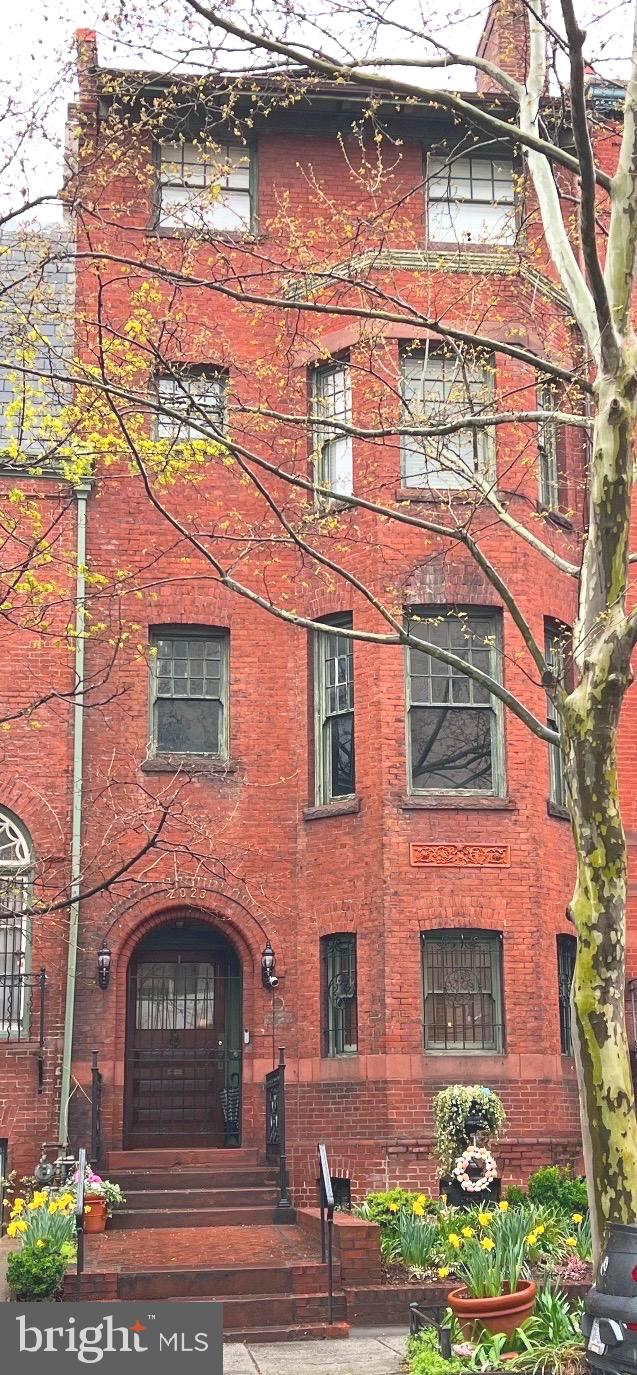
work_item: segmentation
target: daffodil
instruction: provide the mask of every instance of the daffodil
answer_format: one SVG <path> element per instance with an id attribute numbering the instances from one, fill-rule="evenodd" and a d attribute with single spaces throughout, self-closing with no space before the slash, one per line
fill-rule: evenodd
<path id="1" fill-rule="evenodd" d="M 474 1229 L 469 1226 L 462 1229 L 462 1234 L 465 1238 L 469 1238 L 474 1236 Z"/>
<path id="2" fill-rule="evenodd" d="M 509 1207 L 509 1203 L 505 1200 L 503 1200 L 498 1203 L 498 1207 L 499 1211 L 504 1212 L 508 1211 Z"/>
<path id="3" fill-rule="evenodd" d="M 12 1212 L 12 1216 L 17 1216 L 24 1210 L 25 1204 L 24 1199 L 17 1197 L 13 1203 Z"/>
<path id="4" fill-rule="evenodd" d="M 394 1202 L 390 1202 L 388 1205 L 388 1210 L 394 1214 L 398 1212 L 398 1204 Z"/>
<path id="5" fill-rule="evenodd" d="M 38 1249 L 42 1249 L 46 1246 L 44 1245 L 46 1244 L 44 1239 L 41 1238 L 36 1241 L 36 1248 Z"/>
<path id="6" fill-rule="evenodd" d="M 488 1226 L 492 1219 L 492 1213 L 482 1211 L 478 1213 L 478 1220 L 481 1226 Z"/>
<path id="7" fill-rule="evenodd" d="M 45 1206 L 48 1200 L 48 1195 L 47 1191 L 35 1191 L 27 1206 L 29 1210 L 34 1210 L 39 1208 Z"/>
<path id="8" fill-rule="evenodd" d="M 427 1194 L 422 1193 L 417 1197 L 416 1201 L 425 1205 L 427 1202 Z"/>
<path id="9" fill-rule="evenodd" d="M 544 1224 L 540 1224 L 535 1227 L 535 1232 L 538 1237 L 544 1234 L 546 1229 Z"/>
<path id="10" fill-rule="evenodd" d="M 459 1249 L 461 1245 L 461 1239 L 459 1235 L 454 1232 L 450 1232 L 448 1236 L 448 1241 L 451 1246 L 455 1249 Z"/>
<path id="11" fill-rule="evenodd" d="M 565 1238 L 565 1245 L 572 1247 L 577 1247 L 577 1240 L 574 1236 L 570 1236 Z"/>
<path id="12" fill-rule="evenodd" d="M 419 1217 L 423 1217 L 425 1210 L 423 1204 L 418 1201 L 418 1199 L 413 1202 L 412 1208 L 412 1213 Z"/>
<path id="13" fill-rule="evenodd" d="M 7 1227 L 7 1234 L 11 1239 L 18 1235 L 27 1231 L 27 1223 L 20 1219 L 10 1222 Z"/>
<path id="14" fill-rule="evenodd" d="M 536 1232 L 532 1231 L 526 1235 L 525 1240 L 530 1246 L 534 1246 L 537 1242 L 537 1236 Z"/>
<path id="15" fill-rule="evenodd" d="M 582 1223 L 583 1219 L 583 1214 L 579 1213 L 580 1212 L 576 1212 L 571 1215 L 571 1220 L 578 1225 Z"/>
<path id="16" fill-rule="evenodd" d="M 442 1266 L 438 1268 L 437 1273 L 439 1278 L 443 1279 L 447 1278 L 450 1272 L 450 1268 L 447 1266 Z"/>
<path id="17" fill-rule="evenodd" d="M 482 1248 L 489 1252 L 494 1248 L 495 1244 L 492 1238 L 487 1237 L 482 1239 L 481 1244 Z"/>

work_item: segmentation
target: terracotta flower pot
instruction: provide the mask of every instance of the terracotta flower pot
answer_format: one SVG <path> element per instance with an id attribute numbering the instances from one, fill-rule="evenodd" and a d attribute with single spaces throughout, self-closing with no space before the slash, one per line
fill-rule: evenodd
<path id="1" fill-rule="evenodd" d="M 534 1309 L 537 1291 L 536 1286 L 532 1281 L 522 1281 L 514 1293 L 505 1293 L 491 1298 L 471 1298 L 464 1287 L 453 1290 L 448 1294 L 448 1303 L 461 1326 L 466 1340 L 473 1340 L 475 1325 L 479 1324 L 493 1334 L 504 1334 L 509 1336 L 530 1317 Z"/>
<path id="2" fill-rule="evenodd" d="M 104 1197 L 97 1195 L 86 1194 L 84 1201 L 85 1205 L 83 1223 L 85 1233 L 99 1233 L 104 1231 L 106 1227 L 107 1211 L 107 1203 Z"/>

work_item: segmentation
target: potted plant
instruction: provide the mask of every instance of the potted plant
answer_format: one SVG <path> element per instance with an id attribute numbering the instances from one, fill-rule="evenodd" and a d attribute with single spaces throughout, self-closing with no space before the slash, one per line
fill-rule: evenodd
<path id="1" fill-rule="evenodd" d="M 467 1207 L 484 1200 L 497 1201 L 500 1195 L 500 1185 L 494 1159 L 486 1147 L 487 1141 L 499 1139 L 506 1121 L 504 1109 L 499 1096 L 487 1087 L 480 1085 L 452 1085 L 438 1093 L 432 1101 L 436 1139 L 435 1150 L 441 1169 L 440 1190 L 454 1206 Z"/>
<path id="2" fill-rule="evenodd" d="M 483 1327 L 493 1334 L 501 1333 L 509 1336 L 530 1317 L 534 1309 L 537 1290 L 528 1274 L 527 1253 L 530 1242 L 525 1232 L 527 1221 L 525 1214 L 517 1215 L 503 1203 L 490 1220 L 487 1230 L 480 1234 L 473 1231 L 459 1250 L 454 1267 L 463 1284 L 449 1293 L 447 1302 L 460 1323 L 467 1340 L 475 1340 Z"/>
<path id="3" fill-rule="evenodd" d="M 113 1208 L 122 1204 L 125 1200 L 120 1186 L 109 1180 L 103 1178 L 94 1172 L 91 1166 L 87 1165 L 85 1173 L 84 1188 L 84 1232 L 91 1234 L 99 1233 L 105 1230 L 108 1217 L 112 1216 Z M 78 1182 L 79 1172 L 75 1171 L 74 1182 Z"/>

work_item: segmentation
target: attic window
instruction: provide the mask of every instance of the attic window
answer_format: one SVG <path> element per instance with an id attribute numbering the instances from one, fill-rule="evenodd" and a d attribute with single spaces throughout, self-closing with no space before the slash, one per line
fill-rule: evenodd
<path id="1" fill-rule="evenodd" d="M 513 161 L 505 157 L 469 156 L 450 158 L 429 156 L 427 172 L 428 192 L 428 236 L 430 242 L 466 244 L 473 243 L 506 245 L 515 242 L 516 229 L 514 205 Z"/>
<path id="2" fill-rule="evenodd" d="M 164 228 L 215 230 L 229 232 L 245 232 L 251 226 L 251 184 L 249 151 L 241 145 L 226 144 L 212 145 L 208 143 L 198 144 L 178 141 L 162 143 L 160 147 L 160 196 L 159 227 Z"/>

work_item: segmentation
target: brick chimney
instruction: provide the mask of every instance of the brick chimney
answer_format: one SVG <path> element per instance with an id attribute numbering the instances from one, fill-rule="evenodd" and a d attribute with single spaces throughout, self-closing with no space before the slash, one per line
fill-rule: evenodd
<path id="1" fill-rule="evenodd" d="M 515 79 L 523 83 L 527 75 L 529 37 L 526 7 L 522 0 L 492 0 L 476 54 L 489 60 Z M 476 86 L 479 94 L 502 93 L 502 88 L 487 73 L 476 71 Z"/>
<path id="2" fill-rule="evenodd" d="M 75 31 L 76 51 L 77 55 L 76 62 L 78 86 L 78 98 L 77 107 L 79 111 L 85 114 L 94 114 L 97 103 L 97 80 L 98 60 L 96 31 L 82 28 Z"/>

